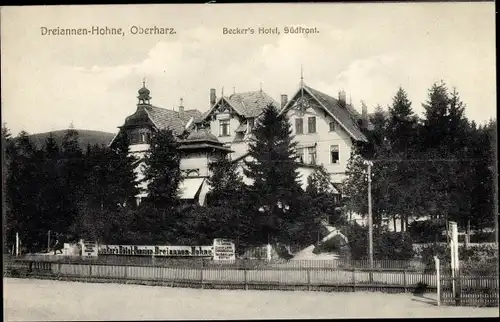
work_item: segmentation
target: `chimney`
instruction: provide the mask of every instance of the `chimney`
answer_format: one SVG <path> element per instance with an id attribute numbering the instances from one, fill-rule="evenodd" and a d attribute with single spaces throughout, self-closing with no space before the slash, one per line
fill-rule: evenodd
<path id="1" fill-rule="evenodd" d="M 338 99 L 340 103 L 341 106 L 344 107 L 346 106 L 346 94 L 344 90 L 340 90 L 342 91 L 339 91 L 339 99 Z"/>
<path id="2" fill-rule="evenodd" d="M 211 108 L 214 104 L 215 106 L 216 100 L 216 91 L 213 87 L 211 90 L 210 88 L 210 106 Z"/>
<path id="3" fill-rule="evenodd" d="M 180 98 L 180 104 L 178 108 L 178 112 L 180 117 L 182 117 L 184 112 L 183 99 L 184 98 Z"/>
<path id="4" fill-rule="evenodd" d="M 281 97 L 281 108 L 282 108 L 287 104 L 288 100 L 288 98 L 286 94 L 282 94 Z"/>

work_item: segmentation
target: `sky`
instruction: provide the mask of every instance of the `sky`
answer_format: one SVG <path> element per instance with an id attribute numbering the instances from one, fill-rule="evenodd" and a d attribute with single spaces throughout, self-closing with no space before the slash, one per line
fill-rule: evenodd
<path id="1" fill-rule="evenodd" d="M 141 5 L 1 7 L 1 104 L 2 120 L 14 135 L 22 130 L 35 133 L 66 129 L 71 123 L 76 128 L 111 132 L 116 133 L 126 117 L 136 111 L 137 92 L 145 78 L 155 106 L 176 110 L 182 97 L 185 109 L 209 110 L 209 88 L 216 88 L 217 95 L 256 90 L 261 88 L 279 102 L 281 94 L 292 95 L 299 87 L 302 65 L 304 81 L 307 85 L 335 97 L 343 89 L 359 111 L 363 100 L 371 112 L 376 105 L 388 106 L 400 85 L 406 90 L 415 112 L 421 115 L 431 84 L 442 80 L 451 88 L 455 86 L 466 106 L 466 116 L 480 124 L 496 116 L 496 95 L 495 8 L 493 2 L 480 3 L 320 4 L 245 4 Z M 124 29 L 124 35 L 48 36 L 41 33 L 42 28 L 92 28 L 93 26 Z M 223 35 L 223 28 L 249 28 L 278 28 L 281 34 Z M 176 35 L 133 35 L 130 31 L 132 26 L 174 28 Z M 284 34 L 284 27 L 317 27 L 317 34 Z"/>

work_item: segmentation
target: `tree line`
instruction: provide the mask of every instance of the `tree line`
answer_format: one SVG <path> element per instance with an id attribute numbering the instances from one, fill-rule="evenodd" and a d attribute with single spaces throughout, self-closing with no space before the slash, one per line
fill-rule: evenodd
<path id="1" fill-rule="evenodd" d="M 83 150 L 78 146 L 78 132 L 70 127 L 59 146 L 50 135 L 42 148 L 35 147 L 25 131 L 13 139 L 5 125 L 2 129 L 5 220 L 4 246 L 12 245 L 16 231 L 30 251 L 46 249 L 48 231 L 63 233 L 68 240 L 87 239 L 109 244 L 210 244 L 213 238 L 230 238 L 236 241 L 239 250 L 251 245 L 276 244 L 306 246 L 316 243 L 324 234 L 321 220 L 326 219 L 347 233 L 354 258 L 366 257 L 366 229 L 348 223 L 348 213 L 353 212 L 365 215 L 367 211 L 367 189 L 364 160 L 374 161 L 372 184 L 374 222 L 376 227 L 375 253 L 378 258 L 393 258 L 396 249 L 411 257 L 411 236 L 383 231 L 383 221 L 400 218 L 407 223 L 413 218 L 428 216 L 437 219 L 457 220 L 462 226 L 468 223 L 477 228 L 491 226 L 493 217 L 493 168 L 494 156 L 491 150 L 495 140 L 496 120 L 480 126 L 464 117 L 465 107 L 455 90 L 449 92 L 444 82 L 431 86 L 423 117 L 415 116 L 405 90 L 400 87 L 387 111 L 379 107 L 371 118 L 372 126 L 364 131 L 370 142 L 354 150 L 349 161 L 343 192 L 344 197 L 340 202 L 331 190 L 330 176 L 321 165 L 308 178 L 305 193 L 301 187 L 294 139 L 288 118 L 272 105 L 267 106 L 257 123 L 249 145 L 249 154 L 240 173 L 238 165 L 223 156 L 210 163 L 209 185 L 213 188 L 207 197 L 208 203 L 205 207 L 180 199 L 179 187 L 183 179 L 179 166 L 181 157 L 176 139 L 170 130 L 159 130 L 151 139 L 150 149 L 142 161 L 129 154 L 126 134 L 121 132 L 113 146 L 89 146 Z M 144 182 L 148 182 L 148 197 L 139 205 L 134 197 L 140 192 L 134 170 L 140 163 L 144 166 Z M 242 174 L 250 180 L 252 184 L 244 184 Z"/>
<path id="2" fill-rule="evenodd" d="M 318 169 L 311 178 L 305 195 L 301 190 L 293 140 L 288 119 L 271 105 L 265 109 L 262 121 L 257 127 L 250 149 L 251 162 L 247 161 L 245 175 L 253 181 L 254 185 L 246 186 L 236 164 L 221 156 L 209 164 L 211 175 L 208 179 L 212 189 L 208 196 L 208 207 L 181 200 L 179 187 L 183 179 L 179 166 L 181 156 L 176 138 L 169 129 L 159 131 L 152 137 L 150 149 L 142 161 L 128 153 L 128 139 L 125 132 L 121 132 L 112 147 L 94 145 L 82 150 L 78 143 L 78 130 L 68 129 L 59 147 L 51 135 L 42 147 L 35 147 L 27 132 L 21 132 L 15 139 L 4 124 L 2 130 L 2 145 L 5 149 L 3 168 L 5 184 L 5 223 L 4 246 L 10 248 L 17 232 L 28 251 L 39 251 L 47 248 L 47 232 L 59 233 L 61 239 L 74 241 L 81 238 L 109 244 L 210 244 L 215 237 L 235 239 L 239 246 L 258 245 L 270 242 L 310 244 L 317 240 L 320 227 L 319 214 L 335 212 L 334 198 L 327 186 L 328 176 L 324 168 Z M 134 169 L 142 164 L 144 168 L 144 180 L 148 185 L 148 196 L 139 205 L 134 198 L 140 191 Z"/>
<path id="3" fill-rule="evenodd" d="M 395 224 L 399 218 L 402 228 L 410 226 L 411 219 L 428 218 L 437 225 L 445 226 L 448 221 L 456 221 L 462 231 L 468 228 L 477 229 L 493 227 L 495 218 L 494 199 L 496 140 L 496 120 L 491 120 L 485 124 L 479 125 L 465 117 L 465 106 L 455 88 L 450 91 L 444 82 L 437 82 L 429 89 L 427 101 L 423 103 L 424 112 L 421 118 L 416 115 L 405 90 L 400 87 L 393 99 L 392 105 L 385 109 L 378 107 L 370 119 L 372 127 L 367 133 L 370 143 L 355 150 L 350 159 L 347 169 L 349 175 L 345 182 L 345 194 L 349 197 L 345 204 L 347 210 L 367 215 L 366 159 L 373 161 L 372 189 L 374 225 L 380 229 L 385 221 Z M 431 234 L 432 229 L 426 226 L 422 234 Z M 432 237 L 437 239 L 441 232 L 438 228 Z"/>

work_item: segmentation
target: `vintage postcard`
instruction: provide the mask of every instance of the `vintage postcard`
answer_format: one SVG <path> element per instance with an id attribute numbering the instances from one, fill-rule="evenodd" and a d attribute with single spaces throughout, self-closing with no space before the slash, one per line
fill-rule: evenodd
<path id="1" fill-rule="evenodd" d="M 483 316 L 498 317 L 498 170 L 497 157 L 495 7 L 493 2 L 422 3 L 174 4 L 1 7 L 2 212 L 3 216 L 4 306 L 6 320 L 143 320 Z"/>

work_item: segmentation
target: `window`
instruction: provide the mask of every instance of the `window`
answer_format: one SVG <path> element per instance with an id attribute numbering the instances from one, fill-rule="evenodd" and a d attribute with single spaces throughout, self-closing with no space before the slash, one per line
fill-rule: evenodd
<path id="1" fill-rule="evenodd" d="M 301 118 L 296 118 L 295 121 L 295 130 L 296 134 L 303 134 L 303 119 Z"/>
<path id="2" fill-rule="evenodd" d="M 304 148 L 297 148 L 296 151 L 297 158 L 298 162 L 303 163 L 304 163 Z"/>
<path id="3" fill-rule="evenodd" d="M 316 133 L 316 117 L 309 117 L 308 120 L 308 133 Z"/>
<path id="4" fill-rule="evenodd" d="M 130 134 L 130 144 L 137 144 L 138 142 L 138 133 L 136 131 L 132 131 Z"/>
<path id="5" fill-rule="evenodd" d="M 335 122 L 333 121 L 329 123 L 329 131 L 331 132 L 335 132 Z"/>
<path id="6" fill-rule="evenodd" d="M 219 136 L 230 136 L 229 129 L 230 124 L 230 120 L 220 120 L 219 123 Z"/>
<path id="7" fill-rule="evenodd" d="M 140 143 L 146 143 L 146 133 L 142 132 L 141 134 L 140 132 Z"/>
<path id="8" fill-rule="evenodd" d="M 316 163 L 316 147 L 314 146 L 308 148 L 309 159 L 309 163 L 313 165 L 317 164 Z"/>
<path id="9" fill-rule="evenodd" d="M 337 145 L 331 145 L 330 148 L 331 164 L 335 164 L 339 163 L 339 146 Z"/>
<path id="10" fill-rule="evenodd" d="M 151 141 L 151 133 L 147 132 L 146 135 L 146 143 L 148 143 L 148 145 Z"/>

